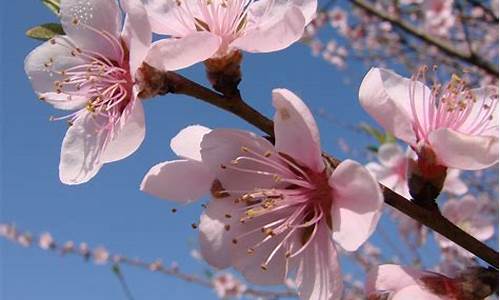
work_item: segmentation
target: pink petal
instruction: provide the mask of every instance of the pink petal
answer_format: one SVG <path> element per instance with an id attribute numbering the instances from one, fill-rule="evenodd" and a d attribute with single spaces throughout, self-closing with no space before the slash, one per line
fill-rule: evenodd
<path id="1" fill-rule="evenodd" d="M 121 13 L 117 1 L 87 0 L 65 0 L 61 2 L 61 8 L 60 12 L 62 25 L 67 36 L 75 42 L 75 46 L 83 49 L 92 50 L 116 61 L 120 61 L 118 52 L 108 40 L 104 38 L 101 32 L 107 32 L 112 38 L 119 39 L 120 35 L 121 21 Z"/>
<path id="2" fill-rule="evenodd" d="M 252 3 L 249 9 L 249 18 L 251 23 L 253 19 L 256 22 L 275 22 L 280 19 L 282 19 L 284 14 L 287 12 L 290 7 L 295 7 L 299 9 L 302 13 L 305 19 L 306 26 L 315 17 L 318 3 L 317 4 L 317 0 L 260 0 Z"/>
<path id="3" fill-rule="evenodd" d="M 281 50 L 291 45 L 302 37 L 306 23 L 302 12 L 299 8 L 292 6 L 284 13 L 282 18 L 272 20 L 268 22 L 263 21 L 247 29 L 244 35 L 232 42 L 230 46 L 249 52 L 271 52 Z"/>
<path id="4" fill-rule="evenodd" d="M 148 20 L 148 16 L 143 4 L 140 0 L 120 0 L 123 8 L 126 14 L 122 34 L 122 36 L 128 47 L 130 56 L 129 60 L 130 68 L 130 72 L 133 76 L 142 63 L 152 42 L 152 34 L 151 27 Z"/>
<path id="5" fill-rule="evenodd" d="M 265 154 L 274 150 L 272 145 L 269 141 L 250 132 L 238 130 L 226 129 L 216 129 L 203 136 L 201 153 L 203 161 L 208 167 L 216 172 L 216 176 L 222 183 L 225 188 L 231 190 L 253 190 L 257 187 L 264 188 L 269 188 L 277 186 L 273 176 L 263 174 L 255 172 L 244 172 L 227 168 L 223 169 L 220 165 L 231 166 L 232 161 L 242 156 L 249 157 L 255 157 L 251 154 L 243 150 L 245 148 L 262 156 Z M 243 169 L 275 172 L 271 167 L 258 163 L 246 160 L 238 163 L 238 167 Z M 275 154 L 269 158 L 279 161 Z"/>
<path id="6" fill-rule="evenodd" d="M 240 214 L 243 210 L 244 204 L 234 204 L 234 196 L 220 199 L 215 199 L 210 202 L 200 220 L 200 250 L 205 260 L 211 265 L 218 268 L 226 268 L 232 265 L 249 281 L 255 284 L 267 285 L 283 283 L 287 272 L 287 265 L 285 259 L 285 249 L 280 248 L 265 270 L 260 267 L 268 256 L 281 240 L 277 237 L 270 240 L 255 249 L 252 254 L 247 253 L 249 248 L 254 246 L 266 236 L 260 231 L 265 224 L 284 217 L 285 212 L 274 215 L 251 219 L 244 223 L 240 223 Z M 235 244 L 232 239 L 238 239 Z"/>
<path id="7" fill-rule="evenodd" d="M 120 160 L 127 157 L 136 151 L 143 142 L 145 135 L 145 119 L 142 101 L 138 100 L 134 97 L 125 109 L 118 123 L 114 128 L 114 135 L 105 148 L 102 155 L 102 162 L 106 163 Z"/>
<path id="8" fill-rule="evenodd" d="M 180 131 L 171 141 L 170 146 L 175 153 L 180 157 L 197 161 L 201 161 L 201 143 L 204 135 L 209 133 L 212 129 L 199 125 L 193 125 L 185 128 Z"/>
<path id="9" fill-rule="evenodd" d="M 416 141 L 415 133 L 412 128 L 412 122 L 413 118 L 411 113 L 409 92 L 411 81 L 396 74 L 388 70 L 376 68 L 372 68 L 365 76 L 360 86 L 359 95 L 360 102 L 363 107 L 383 128 L 402 140 L 411 145 L 415 145 Z M 423 97 L 416 95 L 416 104 L 424 105 Z M 417 94 L 422 93 L 420 88 L 417 88 Z M 416 109 L 419 113 L 422 108 Z"/>
<path id="10" fill-rule="evenodd" d="M 419 286 L 417 285 L 413 285 L 404 288 L 395 293 L 392 297 L 391 300 L 409 300 L 407 299 L 416 300 L 446 300 L 449 298 L 446 296 L 440 297 L 425 290 Z"/>
<path id="11" fill-rule="evenodd" d="M 460 170 L 456 169 L 448 169 L 447 176 L 444 183 L 443 187 L 443 191 L 445 191 L 451 194 L 456 195 L 463 195 L 463 194 L 467 193 L 468 189 L 467 185 L 461 180 L 460 175 Z"/>
<path id="12" fill-rule="evenodd" d="M 59 174 L 61 182 L 71 185 L 84 183 L 88 181 L 97 174 L 103 163 L 100 158 L 102 151 L 108 132 L 106 131 L 98 131 L 94 117 L 91 113 L 84 112 L 67 131 L 62 143 L 59 170 Z"/>
<path id="13" fill-rule="evenodd" d="M 337 252 L 331 240 L 330 233 L 327 226 L 322 222 L 313 240 L 301 257 L 296 280 L 300 299 L 330 300 L 342 298 L 343 281 L 337 256 Z"/>
<path id="14" fill-rule="evenodd" d="M 400 146 L 394 143 L 388 143 L 381 145 L 378 150 L 377 156 L 380 162 L 384 165 L 388 167 L 394 167 L 398 165 L 402 159 L 405 159 L 405 155 Z"/>
<path id="15" fill-rule="evenodd" d="M 265 238 L 265 234 L 260 230 L 267 224 L 285 217 L 292 213 L 290 209 L 283 212 L 257 218 L 245 223 L 235 234 L 233 232 L 233 237 L 238 237 L 240 233 L 247 233 L 253 229 L 254 232 L 243 238 L 239 238 L 237 244 L 233 246 L 233 265 L 249 282 L 260 285 L 268 285 L 283 284 L 286 278 L 289 270 L 294 270 L 296 266 L 293 259 L 289 260 L 285 256 L 286 248 L 281 246 L 267 265 L 265 271 L 261 266 L 282 240 L 287 233 L 285 232 L 278 236 L 272 238 L 257 248 L 257 244 Z M 297 245 L 298 235 L 293 235 L 289 241 L 294 240 Z M 247 253 L 249 248 L 254 248 L 256 251 L 251 254 Z"/>
<path id="16" fill-rule="evenodd" d="M 273 89 L 273 104 L 276 110 L 274 117 L 275 146 L 277 151 L 290 155 L 292 158 L 297 160 L 316 172 L 322 172 L 324 168 L 324 164 L 321 155 L 321 149 L 319 133 L 316 123 L 310 111 L 303 101 L 289 90 L 283 89 Z"/>
<path id="17" fill-rule="evenodd" d="M 73 96 L 69 99 L 69 95 L 64 92 L 56 94 L 55 87 L 55 82 L 64 80 L 64 78 L 59 72 L 78 65 L 86 63 L 81 57 L 71 55 L 71 41 L 66 37 L 55 37 L 52 42 L 46 42 L 34 49 L 26 58 L 24 64 L 25 71 L 32 84 L 33 89 L 48 103 L 59 109 L 72 110 L 83 107 L 89 100 L 85 97 Z"/>
<path id="18" fill-rule="evenodd" d="M 203 163 L 191 160 L 177 160 L 160 163 L 150 169 L 142 181 L 140 190 L 163 199 L 188 203 L 196 200 L 209 193 L 214 179 L 211 171 L 207 169 Z"/>
<path id="19" fill-rule="evenodd" d="M 185 68 L 212 57 L 216 53 L 220 46 L 221 40 L 218 36 L 208 32 L 196 32 L 182 38 L 171 38 L 158 41 L 153 44 L 146 58 L 147 63 L 156 68 L 167 71 L 172 71 Z"/>
<path id="20" fill-rule="evenodd" d="M 418 270 L 393 264 L 386 264 L 379 266 L 368 273 L 366 278 L 365 289 L 366 294 L 368 295 L 376 291 L 396 291 L 409 286 L 418 285 L 417 280 L 426 273 Z"/>
<path id="21" fill-rule="evenodd" d="M 184 22 L 180 21 L 178 9 L 180 9 L 176 1 L 154 0 L 145 0 L 145 5 L 153 31 L 158 34 L 166 35 L 174 37 L 180 37 L 185 36 L 193 32 L 196 32 L 196 28 L 193 20 L 188 18 L 183 19 Z M 194 9 L 198 4 L 190 5 L 190 9 Z M 182 1 L 181 4 L 182 9 L 187 9 Z M 192 4 L 190 0 L 188 3 Z"/>
<path id="22" fill-rule="evenodd" d="M 351 160 L 345 160 L 335 169 L 329 180 L 329 183 L 333 190 L 333 203 L 331 211 L 334 231 L 333 236 L 334 240 L 339 243 L 341 247 L 348 251 L 355 251 L 369 238 L 375 229 L 380 216 L 383 203 L 383 197 L 377 182 L 365 168 L 358 163 Z"/>
<path id="23" fill-rule="evenodd" d="M 498 137 L 476 136 L 471 136 L 463 134 L 447 128 L 442 128 L 435 131 L 431 132 L 428 138 L 432 148 L 440 163 L 448 167 L 466 170 L 477 170 L 489 167 L 497 163 L 499 158 L 498 145 Z"/>
<path id="24" fill-rule="evenodd" d="M 209 202 L 205 210 L 200 218 L 199 228 L 200 232 L 199 241 L 201 254 L 208 264 L 220 269 L 226 268 L 232 265 L 232 255 L 235 246 L 232 242 L 234 235 L 241 231 L 239 219 L 237 215 L 232 216 L 232 213 L 242 208 L 242 204 L 235 204 L 232 197 L 227 199 L 217 199 Z M 231 227 L 230 232 L 224 229 L 227 224 Z M 227 213 L 231 214 L 231 218 L 224 217 Z"/>

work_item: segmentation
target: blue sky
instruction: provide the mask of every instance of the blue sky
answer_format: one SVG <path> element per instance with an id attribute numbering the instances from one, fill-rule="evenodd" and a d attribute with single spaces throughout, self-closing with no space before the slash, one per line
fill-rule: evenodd
<path id="1" fill-rule="evenodd" d="M 175 158 L 169 147 L 169 140 L 182 128 L 191 124 L 201 124 L 211 127 L 231 127 L 255 130 L 247 124 L 233 116 L 193 99 L 176 95 L 170 95 L 146 101 L 147 136 L 139 151 L 123 161 L 105 166 L 91 182 L 80 186 L 65 186 L 58 181 L 58 169 L 60 145 L 67 127 L 64 122 L 49 122 L 49 116 L 60 114 L 37 99 L 23 70 L 24 57 L 40 43 L 24 36 L 25 30 L 33 25 L 56 21 L 55 17 L 37 0 L 3 2 L 1 22 L 2 38 L 0 52 L 2 70 L 1 89 L 1 125 L 2 133 L 0 222 L 15 222 L 17 226 L 37 232 L 50 231 L 57 240 L 85 241 L 91 246 L 105 245 L 110 251 L 148 260 L 162 259 L 166 264 L 176 260 L 184 271 L 201 272 L 204 266 L 191 258 L 189 251 L 196 242 L 198 233 L 191 228 L 190 223 L 197 221 L 201 208 L 199 204 L 180 207 L 141 193 L 138 188 L 146 171 L 156 163 Z M 340 122 L 354 124 L 360 121 L 371 122 L 356 101 L 359 83 L 369 66 L 355 64 L 345 71 L 339 71 L 318 58 L 311 57 L 309 47 L 297 44 L 281 52 L 262 55 L 244 55 L 242 93 L 249 102 L 270 117 L 273 112 L 270 100 L 272 88 L 285 87 L 299 94 L 313 110 L 325 109 Z M 0 271 L 0 298 L 6 300 L 51 299 L 93 300 L 126 299 L 109 267 L 100 267 L 84 263 L 77 257 L 62 257 L 33 248 L 25 249 L 1 240 Z M 212 291 L 171 278 L 141 270 L 124 267 L 123 270 L 135 299 L 216 299 Z M 324 149 L 340 157 L 346 158 L 337 145 L 338 138 L 342 137 L 353 147 L 361 147 L 370 142 L 369 138 L 338 127 L 323 118 L 318 118 Z M 181 72 L 191 79 L 206 84 L 203 67 L 199 65 Z M 176 206 L 180 211 L 174 215 L 169 211 Z M 344 272 L 352 271 L 346 262 Z M 345 84 L 348 79 L 352 85 Z"/>

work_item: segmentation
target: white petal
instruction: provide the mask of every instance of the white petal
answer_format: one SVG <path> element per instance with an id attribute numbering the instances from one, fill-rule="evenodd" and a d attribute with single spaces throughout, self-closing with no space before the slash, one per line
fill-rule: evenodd
<path id="1" fill-rule="evenodd" d="M 249 52 L 259 52 L 261 53 L 277 51 L 286 48 L 301 38 L 303 34 L 306 23 L 302 12 L 296 7 L 290 7 L 281 19 L 276 19 L 271 22 L 265 22 L 257 24 L 254 27 L 247 29 L 245 33 L 239 38 L 234 41 L 230 46 Z"/>
<path id="2" fill-rule="evenodd" d="M 147 13 L 144 6 L 140 0 L 121 0 L 121 4 L 124 9 L 126 16 L 122 33 L 122 37 L 128 46 L 130 56 L 129 60 L 130 66 L 130 73 L 134 75 L 136 71 L 140 66 L 145 58 L 148 50 L 152 42 L 152 32 Z"/>
<path id="3" fill-rule="evenodd" d="M 70 87 L 66 86 L 61 92 L 56 92 L 56 82 L 61 82 L 65 78 L 59 73 L 67 69 L 79 65 L 86 63 L 82 58 L 71 55 L 72 48 L 70 46 L 72 42 L 66 37 L 57 37 L 44 43 L 33 50 L 26 58 L 24 64 L 25 71 L 32 84 L 33 89 L 48 103 L 59 109 L 71 110 L 81 108 L 87 103 L 88 99 L 84 97 L 72 95 L 65 93 L 75 91 L 74 87 Z"/>
<path id="4" fill-rule="evenodd" d="M 101 155 L 108 132 L 106 131 L 98 131 L 95 118 L 91 113 L 83 113 L 68 130 L 64 138 L 61 149 L 61 155 L 59 169 L 59 173 L 61 182 L 72 185 L 84 183 L 88 181 L 97 174 L 103 163 L 101 159 Z"/>
<path id="5" fill-rule="evenodd" d="M 116 47 L 116 42 L 111 42 L 104 38 L 102 32 L 108 33 L 113 39 L 120 39 L 121 17 L 121 13 L 118 4 L 116 0 L 65 0 L 61 2 L 61 8 L 60 12 L 62 25 L 67 36 L 71 38 L 79 48 L 98 52 L 109 58 L 119 61 L 119 53 Z"/>
<path id="6" fill-rule="evenodd" d="M 220 46 L 221 41 L 219 37 L 208 32 L 196 32 L 182 38 L 169 38 L 154 42 L 146 58 L 146 62 L 155 68 L 166 71 L 173 71 L 185 68 L 212 57 L 216 53 Z"/>
<path id="7" fill-rule="evenodd" d="M 177 160 L 160 163 L 150 169 L 144 178 L 141 184 L 141 190 L 160 198 L 179 202 L 188 203 L 196 200 L 209 193 L 214 179 L 212 173 L 207 169 L 203 163 L 191 160 Z"/>
<path id="8" fill-rule="evenodd" d="M 170 145 L 172 150 L 180 157 L 197 161 L 201 161 L 201 143 L 204 135 L 209 133 L 212 129 L 199 125 L 193 125 L 185 128 L 180 131 L 171 141 Z"/>
<path id="9" fill-rule="evenodd" d="M 142 143 L 145 136 L 145 119 L 143 107 L 141 100 L 132 99 L 121 116 L 119 122 L 114 129 L 114 134 L 109 143 L 105 148 L 102 157 L 102 161 L 105 163 L 116 161 L 125 158 L 135 152 Z"/>

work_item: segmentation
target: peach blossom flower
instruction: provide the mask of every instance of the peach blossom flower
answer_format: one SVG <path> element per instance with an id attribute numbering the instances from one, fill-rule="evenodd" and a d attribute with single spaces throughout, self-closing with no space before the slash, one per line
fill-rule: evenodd
<path id="1" fill-rule="evenodd" d="M 485 241 L 493 237 L 495 229 L 493 216 L 482 213 L 482 208 L 485 204 L 471 194 L 467 194 L 459 200 L 455 199 L 450 199 L 442 206 L 442 214 L 450 221 L 480 241 Z M 461 255 L 467 257 L 475 257 L 470 252 L 462 248 L 446 238 L 436 233 L 435 236 L 439 246 L 443 249 L 454 249 Z"/>
<path id="2" fill-rule="evenodd" d="M 55 37 L 33 50 L 25 59 L 25 70 L 39 98 L 58 109 L 75 111 L 69 115 L 54 119 L 67 119 L 70 125 L 62 144 L 59 171 L 61 181 L 66 184 L 79 184 L 88 181 L 96 174 L 103 164 L 125 158 L 134 152 L 142 142 L 145 134 L 144 115 L 141 101 L 137 101 L 138 89 L 135 84 L 135 75 L 145 56 L 151 42 L 151 33 L 145 9 L 139 0 L 122 0 L 121 3 L 126 13 L 125 22 L 120 33 L 122 21 L 120 9 L 117 2 L 113 0 L 102 1 L 98 0 L 62 0 L 60 13 L 62 26 L 66 35 Z"/>
<path id="3" fill-rule="evenodd" d="M 108 250 L 103 247 L 98 247 L 93 250 L 93 258 L 95 263 L 98 264 L 105 264 L 107 263 L 110 256 Z"/>
<path id="4" fill-rule="evenodd" d="M 42 249 L 47 250 L 53 247 L 55 244 L 54 240 L 51 234 L 46 232 L 46 233 L 41 234 L 39 238 L 39 247 Z"/>
<path id="5" fill-rule="evenodd" d="M 153 31 L 156 33 L 173 37 L 155 42 L 148 57 L 147 62 L 158 69 L 173 70 L 184 68 L 201 61 L 214 57 L 224 57 L 234 50 L 238 49 L 250 52 L 271 52 L 283 49 L 300 39 L 303 34 L 305 26 L 310 22 L 316 13 L 317 1 L 312 0 L 169 0 L 145 0 L 146 5 Z"/>
<path id="6" fill-rule="evenodd" d="M 372 68 L 365 77 L 360 87 L 359 96 L 362 106 L 383 128 L 410 145 L 420 158 L 422 157 L 430 163 L 458 169 L 473 170 L 486 168 L 498 163 L 498 89 L 494 86 L 471 90 L 466 88 L 464 82 L 455 76 L 446 86 L 435 85 L 431 90 L 417 79 L 424 74 L 422 70 L 412 79 L 404 78 L 389 70 L 376 68 Z"/>
<path id="7" fill-rule="evenodd" d="M 356 251 L 374 231 L 381 213 L 383 198 L 375 180 L 363 166 L 351 160 L 344 161 L 333 170 L 323 161 L 318 129 L 311 113 L 303 101 L 290 91 L 276 88 L 273 92 L 275 142 L 274 146 L 266 139 L 249 132 L 230 129 L 219 129 L 211 130 L 198 126 L 189 127 L 180 132 L 171 142 L 172 149 L 183 159 L 162 163 L 152 168 L 142 182 L 141 190 L 163 198 L 185 202 L 197 199 L 210 191 L 213 197 L 200 220 L 200 250 L 206 261 L 214 267 L 223 268 L 233 266 L 244 275 L 246 279 L 255 284 L 279 284 L 284 282 L 288 274 L 295 274 L 299 293 L 301 299 L 339 299 L 342 295 L 342 280 L 334 241 L 347 251 Z"/>

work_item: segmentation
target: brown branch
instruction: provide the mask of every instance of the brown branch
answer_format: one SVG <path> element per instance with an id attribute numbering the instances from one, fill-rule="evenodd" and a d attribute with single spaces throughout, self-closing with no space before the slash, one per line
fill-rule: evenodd
<path id="1" fill-rule="evenodd" d="M 86 246 L 83 248 L 80 246 L 87 243 L 81 243 L 79 247 L 71 241 L 63 242 L 58 242 L 53 240 L 45 243 L 47 244 L 41 249 L 60 254 L 61 256 L 68 255 L 80 256 L 86 261 L 95 260 L 96 264 L 103 265 L 112 264 L 113 271 L 118 276 L 120 280 L 123 280 L 119 266 L 124 265 L 133 267 L 174 277 L 187 282 L 214 289 L 214 284 L 209 278 L 183 272 L 174 264 L 171 266 L 165 266 L 158 260 L 150 262 L 136 258 L 131 258 L 117 254 L 111 254 L 106 251 L 105 257 L 97 258 L 95 256 L 103 256 L 98 254 L 96 249 L 92 250 Z M 33 236 L 28 233 L 22 233 L 12 225 L 0 223 L 4 230 L 0 232 L 0 237 L 24 247 L 28 247 L 42 244 L 42 235 L 38 236 Z M 268 291 L 247 287 L 241 294 L 257 298 L 268 299 L 297 298 L 297 293 L 291 290 L 279 291 Z M 128 292 L 128 287 L 125 282 L 125 287 Z M 103 247 L 98 248 L 105 249 Z"/>
<path id="2" fill-rule="evenodd" d="M 155 77 L 155 82 L 148 82 L 145 86 L 151 87 L 145 95 L 152 96 L 156 93 L 163 94 L 168 93 L 188 95 L 234 114 L 250 123 L 272 137 L 274 136 L 273 125 L 273 121 L 265 117 L 246 103 L 239 95 L 234 97 L 228 98 L 196 83 L 174 72 L 164 72 L 156 71 L 151 67 L 146 65 L 142 68 L 144 73 Z M 382 185 L 381 185 L 386 203 L 449 239 L 467 250 L 497 269 L 499 265 L 498 252 L 485 245 L 446 219 L 438 212 L 433 212 L 419 206 Z M 325 153 L 324 158 L 335 168 L 341 161 Z"/>
<path id="3" fill-rule="evenodd" d="M 397 17 L 379 10 L 369 3 L 363 0 L 348 0 L 354 5 L 387 22 L 429 45 L 434 46 L 442 52 L 450 56 L 475 66 L 483 70 L 487 73 L 496 77 L 499 75 L 498 67 L 473 53 L 459 50 L 448 43 L 439 38 L 429 35 Z"/>

